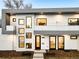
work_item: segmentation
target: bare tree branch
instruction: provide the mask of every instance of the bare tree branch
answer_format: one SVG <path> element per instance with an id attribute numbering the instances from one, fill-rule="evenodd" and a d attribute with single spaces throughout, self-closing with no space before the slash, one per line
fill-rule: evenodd
<path id="1" fill-rule="evenodd" d="M 11 0 L 4 0 L 5 6 L 8 8 L 14 8 L 14 7 L 11 2 Z"/>

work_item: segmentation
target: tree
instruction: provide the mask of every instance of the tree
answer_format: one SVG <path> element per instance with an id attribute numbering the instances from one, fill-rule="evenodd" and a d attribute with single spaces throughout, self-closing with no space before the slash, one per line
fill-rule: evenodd
<path id="1" fill-rule="evenodd" d="M 14 8 L 14 7 L 11 2 L 11 0 L 3 0 L 5 4 L 5 7 L 10 8 Z"/>
<path id="2" fill-rule="evenodd" d="M 24 6 L 23 1 L 24 0 L 13 0 L 15 7 L 16 8 L 18 9 L 22 6 Z"/>
<path id="3" fill-rule="evenodd" d="M 14 8 L 19 9 L 21 6 L 24 7 L 23 0 L 4 0 L 5 6 L 5 7 L 10 8 Z"/>

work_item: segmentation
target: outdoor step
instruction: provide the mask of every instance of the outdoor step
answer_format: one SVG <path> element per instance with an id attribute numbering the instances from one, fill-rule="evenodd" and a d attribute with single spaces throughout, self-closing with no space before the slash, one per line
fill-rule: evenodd
<path id="1" fill-rule="evenodd" d="M 35 53 L 41 52 L 39 53 L 45 53 L 47 51 L 43 50 L 34 50 Z"/>
<path id="2" fill-rule="evenodd" d="M 32 58 L 35 59 L 45 59 L 43 58 Z"/>
<path id="3" fill-rule="evenodd" d="M 41 53 L 38 54 L 36 53 L 35 52 L 33 56 L 35 57 L 40 56 L 38 57 L 43 57 L 43 54 Z"/>

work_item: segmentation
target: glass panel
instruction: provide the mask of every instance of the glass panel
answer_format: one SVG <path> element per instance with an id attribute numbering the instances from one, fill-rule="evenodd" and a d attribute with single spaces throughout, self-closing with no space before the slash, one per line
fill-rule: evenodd
<path id="1" fill-rule="evenodd" d="M 58 48 L 60 49 L 64 49 L 64 37 L 60 36 L 62 37 L 59 37 L 59 41 Z"/>
<path id="2" fill-rule="evenodd" d="M 25 40 L 24 36 L 19 36 L 19 48 L 24 48 L 24 38 Z"/>
<path id="3" fill-rule="evenodd" d="M 26 48 L 32 48 L 32 43 L 26 43 Z"/>
<path id="4" fill-rule="evenodd" d="M 31 28 L 32 26 L 32 18 L 31 17 L 27 17 L 26 20 L 26 28 Z"/>
<path id="5" fill-rule="evenodd" d="M 69 20 L 68 24 L 71 25 L 78 25 L 78 19 L 76 18 L 69 18 Z"/>
<path id="6" fill-rule="evenodd" d="M 47 18 L 38 18 L 36 24 L 40 26 L 48 25 L 47 24 Z"/>
<path id="7" fill-rule="evenodd" d="M 40 37 L 38 35 L 37 37 L 36 40 L 37 38 L 36 43 L 37 41 L 36 47 L 40 47 Z"/>
<path id="8" fill-rule="evenodd" d="M 18 31 L 19 34 L 24 34 L 24 28 L 19 28 Z"/>
<path id="9" fill-rule="evenodd" d="M 27 32 L 26 34 L 26 38 L 27 38 L 31 39 L 32 37 L 32 33 L 31 32 Z"/>
<path id="10" fill-rule="evenodd" d="M 19 25 L 24 25 L 24 19 L 19 19 L 18 22 L 19 20 Z"/>
<path id="11" fill-rule="evenodd" d="M 56 42 L 55 41 L 55 36 L 51 36 L 50 39 L 50 49 L 54 49 L 55 47 Z"/>

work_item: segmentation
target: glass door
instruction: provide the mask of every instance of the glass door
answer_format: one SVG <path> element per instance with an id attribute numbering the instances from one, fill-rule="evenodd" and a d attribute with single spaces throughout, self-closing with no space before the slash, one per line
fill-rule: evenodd
<path id="1" fill-rule="evenodd" d="M 56 36 L 50 36 L 49 39 L 49 48 L 52 49 L 56 49 Z"/>
<path id="2" fill-rule="evenodd" d="M 58 36 L 58 48 L 59 50 L 63 50 L 64 48 L 64 36 Z"/>
<path id="3" fill-rule="evenodd" d="M 39 35 L 35 35 L 35 49 L 41 49 L 41 36 Z"/>

